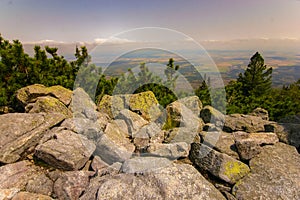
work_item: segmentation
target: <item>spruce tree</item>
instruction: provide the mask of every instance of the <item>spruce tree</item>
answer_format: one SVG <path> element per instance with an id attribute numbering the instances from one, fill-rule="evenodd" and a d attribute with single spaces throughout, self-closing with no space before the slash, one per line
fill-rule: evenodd
<path id="1" fill-rule="evenodd" d="M 252 57 L 248 66 L 244 74 L 239 74 L 239 76 L 237 82 L 240 82 L 242 86 L 241 88 L 244 95 L 246 96 L 253 95 L 257 97 L 266 94 L 271 88 L 272 68 L 266 68 L 268 67 L 264 64 L 264 60 L 262 56 L 257 52 L 252 56 Z"/>

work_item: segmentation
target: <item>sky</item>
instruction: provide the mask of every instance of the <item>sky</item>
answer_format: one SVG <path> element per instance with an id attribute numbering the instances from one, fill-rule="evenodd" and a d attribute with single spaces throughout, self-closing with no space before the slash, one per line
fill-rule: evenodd
<path id="1" fill-rule="evenodd" d="M 19 39 L 23 42 L 27 42 L 45 40 L 52 40 L 66 42 L 72 42 L 79 41 L 90 42 L 111 36 L 131 29 L 145 27 L 159 27 L 173 29 L 183 33 L 198 41 L 211 41 L 245 39 L 266 39 L 270 38 L 300 40 L 300 0 L 187 0 L 189 1 L 180 0 L 82 0 L 0 0 L 0 32 L 5 39 Z"/>

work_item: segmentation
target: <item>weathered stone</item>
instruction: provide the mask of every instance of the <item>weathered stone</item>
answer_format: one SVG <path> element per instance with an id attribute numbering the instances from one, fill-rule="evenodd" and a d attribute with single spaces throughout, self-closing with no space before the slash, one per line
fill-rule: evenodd
<path id="1" fill-rule="evenodd" d="M 12 188 L 10 189 L 0 189 L 0 199 L 3 200 L 10 200 L 21 190 L 18 188 Z"/>
<path id="2" fill-rule="evenodd" d="M 122 163 L 117 162 L 112 164 L 113 165 L 109 165 L 102 160 L 99 156 L 95 156 L 92 162 L 92 164 L 91 166 L 93 170 L 97 172 L 98 176 L 101 176 L 109 174 L 115 174 L 119 173 L 120 169 L 121 169 Z"/>
<path id="3" fill-rule="evenodd" d="M 29 180 L 26 186 L 26 191 L 29 192 L 39 194 L 48 195 L 46 196 L 51 196 L 51 195 L 53 191 L 53 186 L 54 182 L 44 174 L 42 174 L 38 176 L 31 180 Z"/>
<path id="4" fill-rule="evenodd" d="M 186 127 L 190 128 L 190 130 L 198 131 L 202 130 L 203 126 L 203 121 L 194 114 L 193 111 L 188 108 L 182 103 L 178 100 L 166 106 L 167 117 L 166 122 L 164 126 L 164 129 L 170 129 L 176 127 Z"/>
<path id="5" fill-rule="evenodd" d="M 131 157 L 132 154 L 134 150 L 128 151 L 124 146 L 117 144 L 105 134 L 103 134 L 98 141 L 96 150 L 94 154 L 95 155 L 99 156 L 103 161 L 109 164 L 112 164 L 116 162 L 123 162 Z"/>
<path id="6" fill-rule="evenodd" d="M 95 156 L 92 161 L 91 166 L 94 171 L 99 171 L 103 169 L 104 168 L 108 167 L 108 164 L 103 161 L 99 156 Z"/>
<path id="7" fill-rule="evenodd" d="M 226 115 L 225 119 L 225 123 L 223 129 L 226 132 L 244 131 L 247 132 L 263 132 L 265 131 L 265 127 L 264 126 L 270 122 L 267 121 L 262 119 L 261 117 L 248 115 L 238 114 L 233 114 L 229 115 Z"/>
<path id="8" fill-rule="evenodd" d="M 213 175 L 227 182 L 228 183 L 233 184 L 237 182 L 237 181 L 249 173 L 250 171 L 249 167 L 245 164 L 223 153 L 220 153 L 203 144 L 201 144 L 193 143 L 191 147 L 190 156 L 191 161 L 203 170 L 210 172 Z"/>
<path id="9" fill-rule="evenodd" d="M 262 118 L 264 120 L 269 120 L 269 116 L 268 111 L 262 108 L 257 108 L 253 110 L 249 115 L 257 116 Z"/>
<path id="10" fill-rule="evenodd" d="M 107 137 L 114 143 L 118 146 L 120 146 L 124 147 L 127 151 L 132 152 L 135 150 L 135 146 L 130 142 L 128 133 L 126 129 L 127 126 L 124 120 L 115 120 L 110 123 L 108 123 L 104 132 Z M 124 129 L 126 130 L 123 130 Z"/>
<path id="11" fill-rule="evenodd" d="M 151 145 L 147 148 L 147 152 L 151 155 L 153 156 L 164 157 L 170 159 L 176 159 L 181 158 L 188 157 L 189 153 L 190 147 L 187 143 L 183 142 L 178 142 L 180 143 L 162 144 L 157 143 L 149 144 Z"/>
<path id="12" fill-rule="evenodd" d="M 253 157 L 261 152 L 262 148 L 261 146 L 274 144 L 278 142 L 278 138 L 276 134 L 274 133 L 253 133 L 239 132 L 235 132 L 233 133 L 235 140 L 235 144 L 236 146 L 241 159 L 246 160 L 253 158 Z"/>
<path id="13" fill-rule="evenodd" d="M 0 189 L 4 189 L 17 188 L 21 190 L 24 190 L 27 183 L 31 180 L 38 176 L 41 172 L 42 173 L 41 169 L 33 165 L 31 162 L 27 161 L 21 161 L 16 163 L 5 165 L 1 167 L 0 168 Z"/>
<path id="14" fill-rule="evenodd" d="M 97 120 L 96 122 L 86 118 L 71 118 L 64 120 L 60 127 L 65 129 L 70 130 L 76 133 L 81 134 L 87 137 L 88 139 L 96 142 L 100 137 L 103 133 L 102 129 Z"/>
<path id="15" fill-rule="evenodd" d="M 97 119 L 97 114 L 96 110 L 97 108 L 95 104 L 87 93 L 81 88 L 76 88 L 73 92 L 72 100 L 69 107 L 73 113 L 73 115 L 75 118 L 80 117 L 87 118 L 91 120 L 96 121 Z"/>
<path id="16" fill-rule="evenodd" d="M 50 96 L 47 96 L 43 97 L 38 97 L 35 103 L 29 104 L 26 106 L 25 110 L 30 113 L 38 113 L 42 112 L 49 113 L 59 113 L 63 114 L 67 117 L 71 117 L 72 115 L 71 111 L 65 106 L 62 102 L 55 98 Z"/>
<path id="17" fill-rule="evenodd" d="M 149 121 L 155 121 L 161 114 L 161 112 L 159 108 L 159 104 L 153 92 L 151 91 L 147 91 L 145 92 L 140 93 L 136 94 L 133 94 L 129 96 L 129 108 L 134 112 L 138 113 L 145 119 Z"/>
<path id="18" fill-rule="evenodd" d="M 45 195 L 32 193 L 26 192 L 19 192 L 19 193 L 15 195 L 12 199 L 13 200 L 31 200 L 35 199 L 40 200 L 54 200 L 50 197 Z"/>
<path id="19" fill-rule="evenodd" d="M 167 143 L 173 143 L 184 142 L 188 144 L 194 143 L 196 139 L 198 135 L 198 134 L 197 130 L 191 129 L 188 127 L 182 127 L 178 128 L 174 128 L 170 130 L 166 131 L 165 135 L 165 139 L 164 142 Z"/>
<path id="20" fill-rule="evenodd" d="M 166 158 L 154 157 L 136 157 L 129 159 L 124 162 L 121 169 L 123 173 L 142 173 L 159 170 L 161 168 L 163 168 L 171 165 L 171 161 L 170 160 Z"/>
<path id="21" fill-rule="evenodd" d="M 70 172 L 65 172 L 55 181 L 54 186 L 54 192 L 58 198 L 59 199 L 79 199 L 80 196 L 85 190 L 89 184 L 89 180 L 92 175 L 93 177 L 94 172 L 82 171 L 68 171 Z"/>
<path id="22" fill-rule="evenodd" d="M 11 163 L 15 162 L 23 157 L 25 157 L 33 151 L 32 147 L 36 146 L 47 130 L 59 123 L 66 117 L 61 114 L 37 114 L 15 113 L 9 113 L 11 114 L 0 115 L 0 162 L 5 163 Z"/>
<path id="23" fill-rule="evenodd" d="M 200 134 L 202 138 L 203 143 L 209 146 L 222 153 L 224 153 L 236 159 L 239 159 L 239 155 L 236 148 L 234 139 L 233 134 L 224 132 L 222 131 L 214 131 L 208 132 L 202 131 Z"/>
<path id="24" fill-rule="evenodd" d="M 271 145 L 265 146 L 260 154 L 250 160 L 251 173 L 239 181 L 233 188 L 233 193 L 236 197 L 236 198 L 241 200 L 248 199 L 263 199 L 267 200 L 280 199 L 300 199 L 300 170 L 299 166 L 300 160 L 300 156 L 294 147 L 281 143 L 276 143 L 275 145 Z"/>
<path id="25" fill-rule="evenodd" d="M 124 101 L 120 95 L 111 96 L 107 95 L 104 95 L 101 100 L 98 104 L 97 107 L 100 113 L 101 112 L 106 113 L 111 118 L 115 118 L 119 113 L 119 112 L 125 108 L 124 103 Z"/>
<path id="26" fill-rule="evenodd" d="M 125 121 L 127 125 L 128 129 L 128 132 L 130 136 L 134 137 L 134 134 L 141 129 L 144 125 L 148 124 L 148 121 L 144 120 L 142 117 L 135 113 L 129 110 L 125 110 L 127 109 L 120 111 L 119 115 L 115 118 L 120 119 L 121 119 Z"/>
<path id="27" fill-rule="evenodd" d="M 106 176 L 92 180 L 88 189 L 84 195 L 80 198 L 81 200 L 98 199 L 118 199 L 123 198 L 126 194 L 125 198 L 130 200 L 137 199 L 156 199 L 160 200 L 187 199 L 193 199 L 197 200 L 201 199 L 220 200 L 225 200 L 221 193 L 210 183 L 194 168 L 191 165 L 183 164 L 173 165 L 161 169 L 154 172 L 146 173 L 142 175 L 126 174 L 119 174 L 112 176 Z"/>
<path id="28" fill-rule="evenodd" d="M 225 120 L 225 115 L 216 109 L 211 106 L 207 105 L 201 111 L 200 116 L 204 122 L 205 123 L 209 123 L 214 124 L 218 126 L 222 126 L 224 124 Z"/>
<path id="29" fill-rule="evenodd" d="M 37 146 L 35 150 L 35 156 L 36 156 L 55 168 L 67 170 L 76 170 L 82 168 L 89 159 L 93 153 L 96 147 L 95 144 L 82 135 L 78 134 L 68 130 L 63 130 L 55 132 L 53 138 L 44 143 Z"/>
<path id="30" fill-rule="evenodd" d="M 16 96 L 19 102 L 21 102 L 24 107 L 28 104 L 31 103 L 35 102 L 37 99 L 37 97 L 46 96 L 51 96 L 56 98 L 66 105 L 66 106 L 69 105 L 70 101 L 71 101 L 72 91 L 69 90 L 60 86 L 45 87 L 44 85 L 39 84 L 35 84 L 20 89 L 16 92 Z"/>
<path id="31" fill-rule="evenodd" d="M 177 101 L 181 102 L 183 104 L 194 113 L 195 116 L 200 116 L 200 112 L 202 108 L 203 108 L 202 103 L 199 98 L 198 96 L 187 96 L 189 97 L 182 98 Z"/>

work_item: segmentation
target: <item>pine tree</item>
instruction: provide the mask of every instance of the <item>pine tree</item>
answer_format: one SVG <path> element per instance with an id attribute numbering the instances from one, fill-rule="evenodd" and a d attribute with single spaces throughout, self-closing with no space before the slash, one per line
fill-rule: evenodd
<path id="1" fill-rule="evenodd" d="M 239 76 L 237 82 L 240 82 L 242 85 L 242 91 L 245 96 L 253 95 L 256 96 L 260 96 L 266 94 L 271 88 L 272 68 L 266 68 L 268 67 L 264 64 L 264 60 L 262 56 L 257 52 L 252 56 L 252 57 L 250 62 L 244 74 L 239 74 Z"/>

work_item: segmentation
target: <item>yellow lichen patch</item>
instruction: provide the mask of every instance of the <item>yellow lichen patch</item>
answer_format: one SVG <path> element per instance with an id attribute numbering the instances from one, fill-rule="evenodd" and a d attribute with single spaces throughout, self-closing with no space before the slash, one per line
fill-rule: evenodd
<path id="1" fill-rule="evenodd" d="M 229 178 L 231 182 L 235 182 L 242 178 L 243 177 L 250 172 L 250 168 L 249 170 L 248 166 L 241 162 L 237 161 L 229 161 L 225 163 L 224 168 L 225 168 L 224 175 L 225 175 Z"/>

